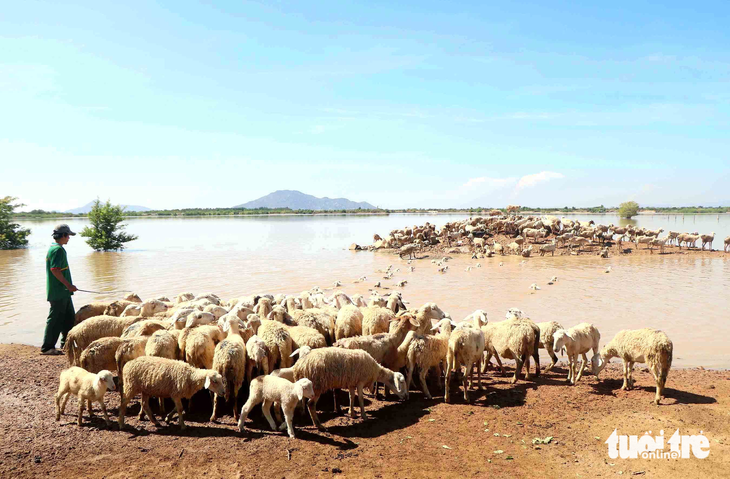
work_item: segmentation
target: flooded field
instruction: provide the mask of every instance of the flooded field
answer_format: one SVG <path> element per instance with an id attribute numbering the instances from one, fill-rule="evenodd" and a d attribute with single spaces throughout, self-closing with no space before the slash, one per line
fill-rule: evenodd
<path id="1" fill-rule="evenodd" d="M 655 327 L 665 330 L 675 344 L 675 366 L 730 367 L 726 338 L 730 330 L 730 257 L 720 251 L 708 258 L 674 254 L 601 259 L 595 256 L 530 258 L 507 257 L 476 260 L 455 256 L 446 274 L 439 274 L 429 258 L 412 261 L 416 271 L 410 272 L 405 261 L 389 253 L 348 252 L 349 243 L 371 244 L 373 234 L 428 221 L 438 226 L 466 215 L 392 215 L 382 216 L 249 217 L 245 218 L 129 219 L 128 230 L 141 237 L 121 253 L 95 253 L 76 235 L 67 247 L 74 283 L 80 288 L 100 291 L 133 290 L 143 298 L 164 294 L 212 291 L 224 298 L 257 292 L 296 293 L 312 287 L 331 288 L 335 281 L 341 281 L 344 292 L 365 294 L 380 280 L 382 293 L 402 279 L 409 281 L 401 290 L 410 307 L 434 300 L 457 321 L 478 307 L 488 312 L 490 321 L 503 320 L 506 309 L 517 306 L 536 321 L 556 320 L 567 327 L 583 321 L 593 322 L 601 331 L 603 345 L 621 328 Z M 0 342 L 40 345 L 46 315 L 44 259 L 54 221 L 20 221 L 33 230 L 28 250 L 0 251 Z M 722 249 L 722 239 L 730 233 L 729 215 L 688 216 L 644 215 L 631 222 L 637 226 L 716 234 L 714 249 Z M 110 296 L 79 293 L 74 296 L 75 307 Z M 614 217 L 578 215 L 571 218 L 618 224 L 627 222 Z M 388 281 L 376 272 L 391 264 L 401 269 Z M 80 218 L 65 221 L 77 232 L 87 222 Z M 547 280 L 556 275 L 559 281 L 550 287 Z M 530 284 L 537 283 L 541 290 L 529 291 Z M 368 278 L 362 283 L 352 283 L 363 275 Z M 464 270 L 481 262 L 481 268 Z"/>

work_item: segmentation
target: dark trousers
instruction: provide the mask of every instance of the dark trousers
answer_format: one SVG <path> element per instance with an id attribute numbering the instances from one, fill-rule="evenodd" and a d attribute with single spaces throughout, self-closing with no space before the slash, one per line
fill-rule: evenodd
<path id="1" fill-rule="evenodd" d="M 67 334 L 74 325 L 75 321 L 75 312 L 71 296 L 66 298 L 54 301 L 49 301 L 50 305 L 50 309 L 45 330 L 43 344 L 40 351 L 46 351 L 54 348 L 60 334 L 61 342 L 60 347 L 63 348 L 66 340 Z"/>

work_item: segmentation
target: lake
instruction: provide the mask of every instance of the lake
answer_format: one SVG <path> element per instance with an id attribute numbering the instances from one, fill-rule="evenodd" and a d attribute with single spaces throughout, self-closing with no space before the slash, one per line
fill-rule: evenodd
<path id="1" fill-rule="evenodd" d="M 504 257 L 472 260 L 466 255 L 454 257 L 446 274 L 439 274 L 429 258 L 412 261 L 416 271 L 409 273 L 406 261 L 386 252 L 348 251 L 350 243 L 370 244 L 374 233 L 386 234 L 391 230 L 428 221 L 440 226 L 468 215 L 432 215 L 396 214 L 367 216 L 345 215 L 166 218 L 129 218 L 127 230 L 139 236 L 124 252 L 95 253 L 78 235 L 66 247 L 74 281 L 78 288 L 100 291 L 132 290 L 144 298 L 183 292 L 213 292 L 224 298 L 260 293 L 297 293 L 315 286 L 325 289 L 341 280 L 345 293 L 366 295 L 377 281 L 390 288 L 402 278 L 409 282 L 401 290 L 410 308 L 434 300 L 457 321 L 477 308 L 487 310 L 490 321 L 502 320 L 507 309 L 518 306 L 536 321 L 556 320 L 566 327 L 585 321 L 594 323 L 602 333 L 601 346 L 621 329 L 647 327 L 663 329 L 675 343 L 674 366 L 730 367 L 727 342 L 730 325 L 730 258 L 722 252 L 711 258 L 688 255 L 625 256 L 602 259 L 592 255 L 533 258 Z M 61 220 L 20 220 L 21 225 L 32 229 L 29 249 L 0 252 L 0 341 L 40 345 L 48 309 L 45 299 L 45 257 L 54 224 L 64 221 L 77 233 L 88 222 L 84 218 Z M 722 249 L 723 238 L 730 234 L 730 215 L 641 215 L 629 223 L 651 228 L 716 234 L 714 249 Z M 621 224 L 629 222 L 610 215 L 570 215 L 572 219 Z M 89 302 L 117 297 L 77 292 L 73 297 L 76 309 Z M 381 272 L 391 263 L 400 270 L 392 280 L 384 280 Z M 465 267 L 479 262 L 483 266 L 467 272 Z M 560 278 L 555 285 L 546 285 L 552 275 Z M 533 292 L 527 288 L 534 282 L 543 289 Z M 361 283 L 352 283 L 363 275 L 368 279 Z M 613 266 L 610 275 L 604 272 L 607 265 Z"/>

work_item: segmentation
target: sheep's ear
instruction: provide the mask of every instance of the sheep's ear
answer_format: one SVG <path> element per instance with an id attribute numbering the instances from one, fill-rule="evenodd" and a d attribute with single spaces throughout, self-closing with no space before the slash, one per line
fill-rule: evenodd
<path id="1" fill-rule="evenodd" d="M 298 400 L 302 400 L 304 396 L 304 391 L 302 386 L 300 385 L 302 384 L 295 384 L 294 386 L 294 390 L 297 396 Z"/>
<path id="2" fill-rule="evenodd" d="M 97 375 L 96 382 L 96 386 L 97 388 L 101 387 L 105 384 L 105 380 L 102 377 L 98 376 Z"/>
<path id="3" fill-rule="evenodd" d="M 209 390 L 211 383 L 210 377 L 206 377 L 204 387 Z"/>
<path id="4" fill-rule="evenodd" d="M 270 320 L 272 319 L 274 313 L 273 309 L 267 316 L 267 319 Z"/>
<path id="5" fill-rule="evenodd" d="M 290 358 L 291 356 L 292 358 L 298 355 L 300 351 L 298 348 L 297 350 L 296 350 L 290 354 Z"/>

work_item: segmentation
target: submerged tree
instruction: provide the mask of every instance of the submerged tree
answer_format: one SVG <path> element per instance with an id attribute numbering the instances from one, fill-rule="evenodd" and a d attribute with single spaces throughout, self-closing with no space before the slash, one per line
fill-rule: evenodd
<path id="1" fill-rule="evenodd" d="M 126 225 L 122 224 L 123 218 L 124 207 L 117 205 L 112 205 L 108 199 L 106 203 L 101 203 L 98 197 L 94 202 L 91 210 L 87 215 L 92 226 L 86 226 L 80 233 L 82 237 L 87 237 L 86 243 L 97 251 L 123 250 L 124 243 L 136 240 L 137 236 L 124 232 Z"/>
<path id="2" fill-rule="evenodd" d="M 31 232 L 29 229 L 22 228 L 19 224 L 12 222 L 12 216 L 15 209 L 24 206 L 23 204 L 12 204 L 17 198 L 9 196 L 0 199 L 0 250 L 5 249 L 17 249 L 27 246 L 28 242 L 27 238 Z"/>
<path id="3" fill-rule="evenodd" d="M 638 214 L 639 206 L 637 202 L 633 201 L 629 201 L 620 204 L 618 212 L 622 218 L 630 218 Z"/>

